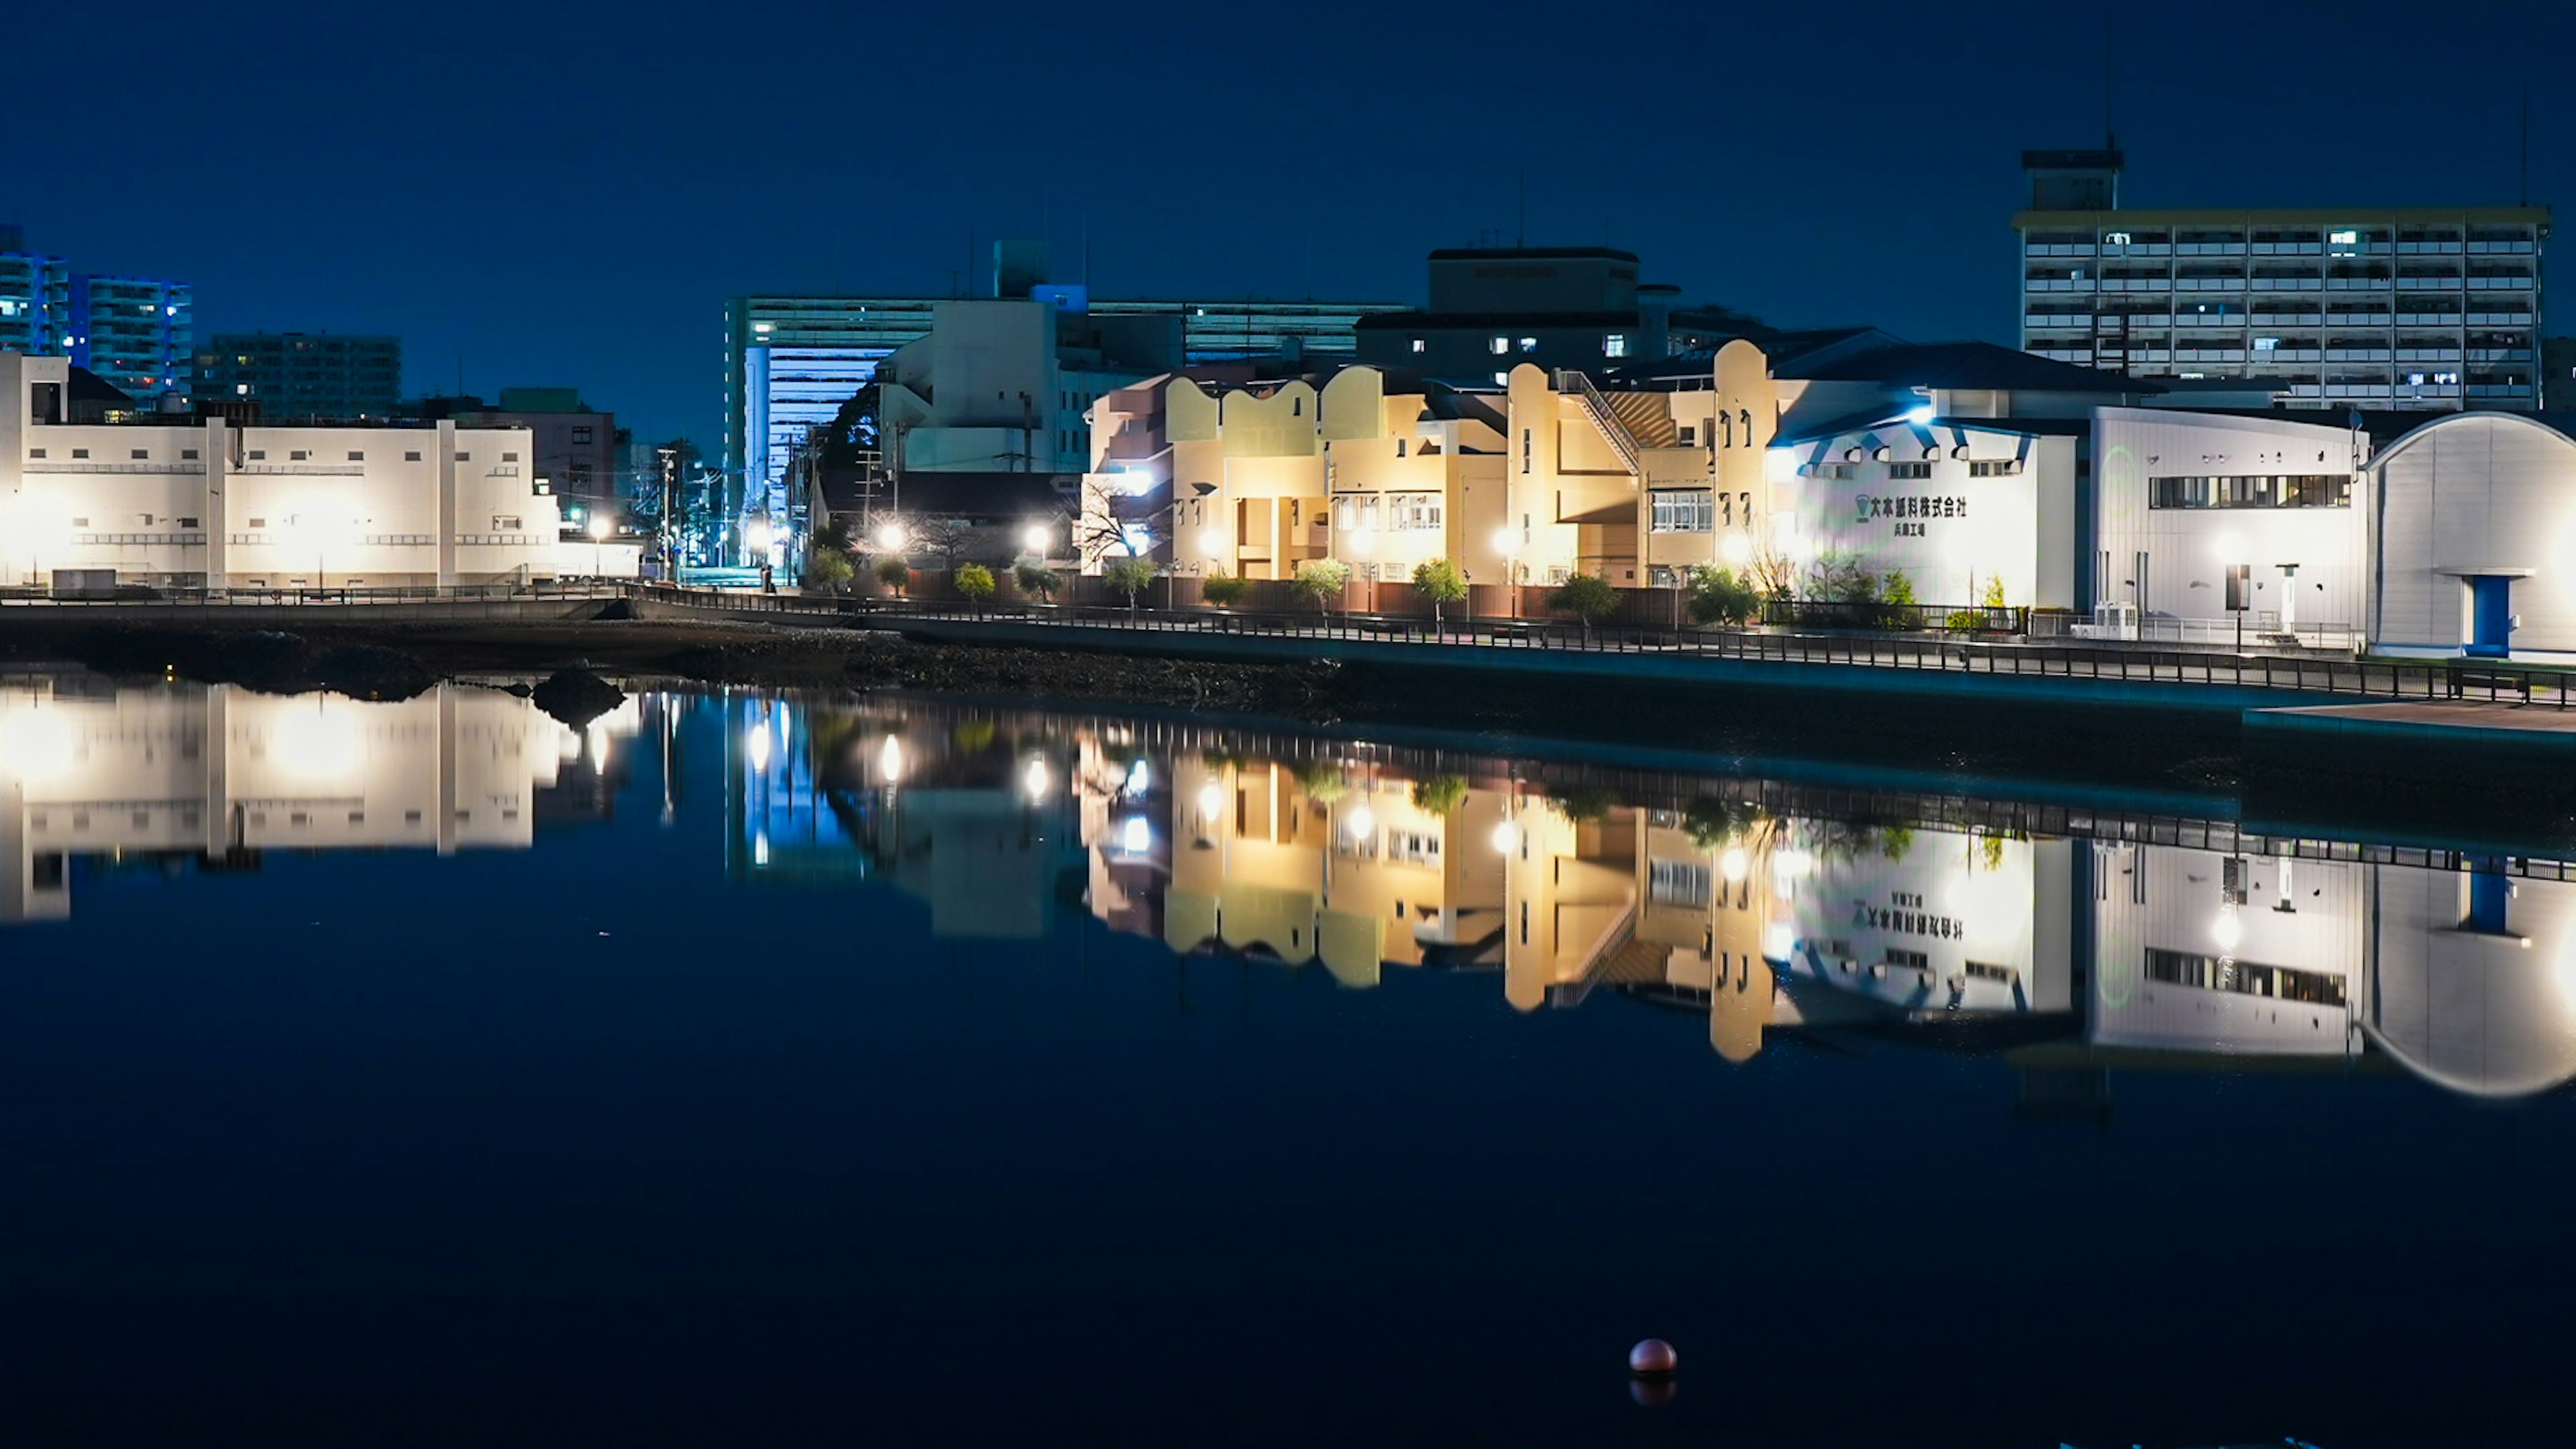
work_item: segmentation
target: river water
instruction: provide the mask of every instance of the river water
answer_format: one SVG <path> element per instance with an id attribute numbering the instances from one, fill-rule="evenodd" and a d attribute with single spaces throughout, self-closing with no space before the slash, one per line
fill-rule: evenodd
<path id="1" fill-rule="evenodd" d="M 2552 1442 L 2576 1203 L 2576 870 L 2429 822 L 2399 837 L 2327 840 L 2268 831 L 2222 794 L 2113 795 L 1774 760 L 1754 769 L 1467 739 L 1358 740 L 1241 724 L 756 693 L 648 694 L 576 731 L 500 691 L 453 686 L 399 705 L 23 675 L 0 684 L 0 1312 L 17 1442 L 1514 1443 L 2369 1445 Z M 1626 1348 L 1651 1334 L 1680 1352 L 1668 1394 L 1630 1383 Z"/>

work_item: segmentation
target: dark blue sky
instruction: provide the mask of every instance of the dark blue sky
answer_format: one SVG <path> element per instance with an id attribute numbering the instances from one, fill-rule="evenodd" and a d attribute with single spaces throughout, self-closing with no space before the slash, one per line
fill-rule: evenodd
<path id="1" fill-rule="evenodd" d="M 363 7 L 288 2 L 224 11 L 148 3 L 118 8 L 132 63 L 111 43 L 47 83 L 46 103 L 0 131 L 0 216 L 84 266 L 193 281 L 201 330 L 315 328 L 400 333 L 412 392 L 504 384 L 574 384 L 648 434 L 718 437 L 722 298 L 739 291 L 809 288 L 945 292 L 975 237 L 1050 231 L 1064 269 L 1077 265 L 1086 216 L 1097 291 L 1420 298 L 1423 251 L 1514 228 L 1516 175 L 1526 166 L 1531 243 L 1615 243 L 1641 253 L 1649 276 L 1786 323 L 1872 322 L 1913 338 L 2012 337 L 2017 150 L 2100 139 L 2101 12 L 2070 4 L 1590 7 L 1530 2 L 1216 5 L 1149 0 L 1081 8 L 787 3 Z M 2415 4 L 2176 2 L 2129 10 L 2121 38 L 2119 121 L 2132 205 L 2485 203 L 2515 200 L 2520 89 L 2530 67 L 2533 199 L 2576 197 L 2576 102 L 2566 97 L 2576 7 L 2523 0 L 2462 31 Z"/>

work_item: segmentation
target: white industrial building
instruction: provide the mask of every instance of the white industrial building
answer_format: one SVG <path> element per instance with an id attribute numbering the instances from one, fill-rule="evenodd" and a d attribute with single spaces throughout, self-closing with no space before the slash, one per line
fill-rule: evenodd
<path id="1" fill-rule="evenodd" d="M 2298 422 L 2286 417 L 2105 407 L 2095 413 L 2097 590 L 2091 633 L 2154 640 L 2231 642 L 2240 623 L 2246 639 L 2417 654 L 2543 657 L 2576 654 L 2576 578 L 2559 563 L 2576 543 L 2576 440 L 2561 417 L 2499 412 L 2449 413 L 2423 417 L 2354 416 L 2339 424 Z"/>
<path id="2" fill-rule="evenodd" d="M 78 425 L 63 421 L 70 385 L 69 360 L 0 352 L 0 583 L 43 586 L 59 571 L 114 573 L 117 582 L 191 588 L 336 588 L 523 583 L 571 574 L 633 573 L 636 548 L 561 540 L 559 510 L 547 479 L 535 475 L 531 434 L 523 428 L 268 427 L 181 416 L 116 424 Z"/>
<path id="3" fill-rule="evenodd" d="M 2294 638 L 2338 646 L 2360 639 L 2371 609 L 2368 465 L 2371 437 L 2359 428 L 2273 416 L 2248 416 L 2105 406 L 2094 417 L 2097 614 L 2111 636 L 2170 642 L 2233 642 L 2240 623 L 2248 642 Z"/>

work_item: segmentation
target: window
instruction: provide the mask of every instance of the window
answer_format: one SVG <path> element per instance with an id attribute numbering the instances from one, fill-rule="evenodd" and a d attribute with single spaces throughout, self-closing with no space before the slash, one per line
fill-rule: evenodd
<path id="1" fill-rule="evenodd" d="M 405 462 L 418 462 L 422 460 L 422 453 L 417 450 L 407 450 L 404 455 Z"/>
<path id="2" fill-rule="evenodd" d="M 1888 477 L 1892 480 L 1929 480 L 1932 475 L 1932 463 L 1928 461 L 1892 462 L 1888 468 Z"/>
<path id="3" fill-rule="evenodd" d="M 1519 339 L 1519 350 L 1525 354 L 1533 353 L 1537 350 L 1538 342 L 1535 337 L 1525 336 Z"/>
<path id="4" fill-rule="evenodd" d="M 1434 492 L 1389 493 L 1384 499 L 1389 529 L 1407 531 L 1439 530 L 1444 526 L 1444 495 Z"/>
<path id="5" fill-rule="evenodd" d="M 290 450 L 290 461 L 307 461 L 310 457 L 310 451 L 303 449 Z"/>
<path id="6" fill-rule="evenodd" d="M 504 451 L 501 456 L 501 461 L 505 463 L 515 463 L 520 461 L 519 454 L 515 452 Z"/>
<path id="7" fill-rule="evenodd" d="M 356 450 L 351 450 L 346 453 L 346 460 L 352 462 L 363 462 L 365 458 L 365 452 Z"/>
<path id="8" fill-rule="evenodd" d="M 1628 336 L 1623 333 L 1610 333 L 1604 337 L 1603 354 L 1606 358 L 1624 358 L 1628 356 Z"/>
<path id="9" fill-rule="evenodd" d="M 42 447 L 29 448 L 29 458 L 34 459 L 42 459 L 48 456 L 47 449 Z"/>
<path id="10" fill-rule="evenodd" d="M 1529 473 L 1532 468 L 1533 446 L 1533 429 L 1524 426 L 1521 442 L 1521 458 L 1524 474 Z"/>
<path id="11" fill-rule="evenodd" d="M 587 445 L 593 442 L 594 428 L 589 425 L 580 425 L 571 428 L 572 442 L 576 445 Z"/>
<path id="12" fill-rule="evenodd" d="M 1493 382 L 1498 386 L 1508 386 L 1508 373 L 1498 371 L 1492 374 Z"/>
<path id="13" fill-rule="evenodd" d="M 1332 527 L 1337 531 L 1354 531 L 1373 530 L 1380 525 L 1380 497 L 1375 494 L 1344 494 L 1333 498 Z"/>
<path id="14" fill-rule="evenodd" d="M 1704 906 L 1710 898 L 1711 872 L 1705 863 L 1655 859 L 1650 861 L 1650 898 L 1655 904 L 1688 907 Z"/>
<path id="15" fill-rule="evenodd" d="M 2345 1003 L 2344 981 L 2336 975 L 2150 947 L 2146 951 L 2144 975 L 2148 981 L 2326 1006 L 2339 1006 Z"/>
<path id="16" fill-rule="evenodd" d="M 1714 524 L 1714 494 L 1708 489 L 1654 490 L 1650 495 L 1650 531 L 1661 533 L 1703 533 L 1712 531 Z"/>
<path id="17" fill-rule="evenodd" d="M 177 526 L 182 529 L 196 529 L 201 527 L 201 519 L 197 517 L 191 517 L 181 516 L 176 521 Z"/>
<path id="18" fill-rule="evenodd" d="M 454 461 L 458 463 L 468 463 L 472 460 L 470 453 L 465 451 L 459 451 L 454 454 Z"/>
<path id="19" fill-rule="evenodd" d="M 86 448 L 74 448 L 72 451 L 72 457 L 77 460 L 80 459 L 86 459 L 90 457 L 90 450 Z"/>
<path id="20" fill-rule="evenodd" d="M 1968 475 L 1972 478 L 1985 478 L 2017 475 L 2023 471 L 2021 459 L 1992 459 L 1988 460 L 1971 460 Z"/>
<path id="21" fill-rule="evenodd" d="M 2350 475 L 2189 475 L 2150 478 L 2150 509 L 2327 508 L 2349 507 L 2351 480 Z"/>
<path id="22" fill-rule="evenodd" d="M 180 455 L 182 460 L 198 460 L 200 456 L 199 450 L 194 448 L 183 448 Z"/>
<path id="23" fill-rule="evenodd" d="M 1678 429 L 1678 445 L 1685 447 L 1695 446 L 1697 434 L 1695 425 L 1681 425 Z"/>
<path id="24" fill-rule="evenodd" d="M 1495 336 L 1490 341 L 1490 350 L 1495 355 L 1506 355 L 1509 351 L 1509 339 L 1504 336 Z"/>
<path id="25" fill-rule="evenodd" d="M 1423 354 L 1426 350 L 1426 340 L 1421 338 L 1411 338 L 1410 349 L 1413 354 Z"/>
<path id="26" fill-rule="evenodd" d="M 494 515 L 493 520 L 493 527 L 496 532 L 522 531 L 522 521 L 520 516 Z"/>

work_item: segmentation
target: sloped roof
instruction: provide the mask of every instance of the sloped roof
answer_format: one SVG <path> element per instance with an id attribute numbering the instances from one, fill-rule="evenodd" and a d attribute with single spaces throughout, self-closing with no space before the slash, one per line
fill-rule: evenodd
<path id="1" fill-rule="evenodd" d="M 1774 367 L 1776 377 L 1809 381 L 1849 381 L 1936 389 L 2133 394 L 2160 394 L 2168 390 L 2160 383 L 2050 360 L 1991 343 L 1971 341 L 1934 344 L 1897 344 L 1818 358 L 1811 366 L 1797 361 Z"/>

